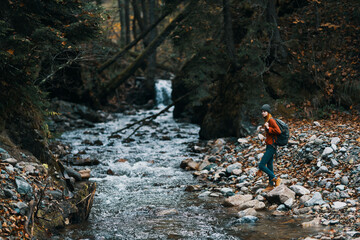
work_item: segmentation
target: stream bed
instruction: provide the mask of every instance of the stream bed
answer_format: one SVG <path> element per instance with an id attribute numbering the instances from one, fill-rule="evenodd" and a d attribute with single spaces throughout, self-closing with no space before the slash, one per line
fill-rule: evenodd
<path id="1" fill-rule="evenodd" d="M 101 164 L 91 167 L 91 180 L 97 182 L 97 188 L 92 209 L 88 221 L 68 227 L 52 239 L 229 239 L 295 239 L 306 236 L 320 230 L 312 228 L 303 229 L 300 224 L 302 219 L 294 219 L 290 217 L 274 217 L 264 212 L 257 223 L 247 224 L 234 224 L 237 212 L 231 208 L 222 207 L 223 197 L 199 197 L 200 192 L 186 192 L 185 188 L 189 185 L 196 185 L 201 184 L 191 173 L 180 168 L 181 161 L 190 157 L 196 160 L 203 158 L 201 153 L 195 153 L 189 148 L 199 141 L 198 136 L 199 126 L 188 123 L 178 122 L 172 118 L 172 109 L 156 118 L 152 123 L 142 127 L 131 136 L 130 140 L 124 140 L 133 133 L 132 128 L 119 133 L 120 138 L 109 138 L 112 133 L 134 122 L 160 111 L 164 101 L 169 101 L 169 87 L 165 81 L 159 81 L 157 85 L 158 90 L 157 103 L 159 108 L 152 110 L 143 110 L 134 112 L 130 114 L 116 114 L 113 120 L 103 123 L 96 124 L 94 128 L 82 129 L 66 132 L 58 139 L 62 142 L 71 146 L 72 151 L 68 158 L 87 158 L 99 160 Z"/>

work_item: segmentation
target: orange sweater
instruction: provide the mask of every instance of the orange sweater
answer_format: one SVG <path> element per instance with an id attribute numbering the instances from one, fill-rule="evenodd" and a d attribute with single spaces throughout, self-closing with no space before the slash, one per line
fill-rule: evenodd
<path id="1" fill-rule="evenodd" d="M 276 123 L 276 121 L 272 118 L 271 117 L 270 113 L 270 118 L 266 120 L 269 122 L 269 129 L 266 129 L 266 137 L 265 141 L 266 145 L 270 145 L 274 143 L 274 142 L 277 138 L 277 137 L 281 132 L 280 128 L 279 127 Z"/>

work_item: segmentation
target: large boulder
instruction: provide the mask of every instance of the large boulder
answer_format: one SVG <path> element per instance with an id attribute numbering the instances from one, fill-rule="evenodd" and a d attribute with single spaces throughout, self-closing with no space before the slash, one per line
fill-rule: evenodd
<path id="1" fill-rule="evenodd" d="M 291 198 L 295 199 L 295 192 L 290 189 L 286 186 L 285 185 L 281 185 L 275 188 L 266 195 L 266 199 L 267 198 L 269 202 L 281 204 L 286 202 L 287 200 Z"/>

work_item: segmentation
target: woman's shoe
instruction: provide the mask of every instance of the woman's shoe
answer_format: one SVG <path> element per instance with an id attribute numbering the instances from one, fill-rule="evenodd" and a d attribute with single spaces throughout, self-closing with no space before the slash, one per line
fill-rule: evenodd
<path id="1" fill-rule="evenodd" d="M 274 186 L 270 185 L 269 185 L 262 191 L 264 192 L 268 192 L 274 189 Z"/>
<path id="2" fill-rule="evenodd" d="M 275 184 L 275 187 L 279 186 L 281 182 L 281 180 L 278 176 L 275 180 L 273 180 Z"/>

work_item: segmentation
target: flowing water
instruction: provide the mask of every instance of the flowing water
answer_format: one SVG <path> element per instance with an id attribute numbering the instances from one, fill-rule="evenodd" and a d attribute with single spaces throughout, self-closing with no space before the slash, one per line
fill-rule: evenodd
<path id="1" fill-rule="evenodd" d="M 181 161 L 189 157 L 199 159 L 202 155 L 189 152 L 189 145 L 198 142 L 199 127 L 193 124 L 176 122 L 172 117 L 171 108 L 168 113 L 160 115 L 154 122 L 139 129 L 132 137 L 134 141 L 122 141 L 133 132 L 129 130 L 121 134 L 123 139 L 108 139 L 111 133 L 123 127 L 127 124 L 155 113 L 161 109 L 149 111 L 139 111 L 134 115 L 118 114 L 113 121 L 98 124 L 92 129 L 81 129 L 64 133 L 60 140 L 72 146 L 72 154 L 86 152 L 81 158 L 88 157 L 98 159 L 102 164 L 91 167 L 91 181 L 97 182 L 97 189 L 92 210 L 89 219 L 84 223 L 70 226 L 60 235 L 53 237 L 59 239 L 290 239 L 305 235 L 315 229 L 302 230 L 299 223 L 290 218 L 275 218 L 265 213 L 258 223 L 252 224 L 232 225 L 236 212 L 232 209 L 221 207 L 222 198 L 199 198 L 197 193 L 191 193 L 184 191 L 187 185 L 200 184 L 190 173 L 179 168 Z M 171 87 L 168 82 L 158 81 L 157 88 L 162 88 L 161 92 L 169 94 Z M 91 146 L 83 144 L 84 140 L 101 140 L 103 146 Z M 163 95 L 158 97 L 157 101 L 170 98 Z M 158 102 L 159 106 L 164 102 Z"/>

